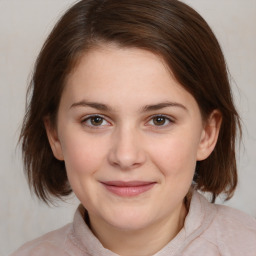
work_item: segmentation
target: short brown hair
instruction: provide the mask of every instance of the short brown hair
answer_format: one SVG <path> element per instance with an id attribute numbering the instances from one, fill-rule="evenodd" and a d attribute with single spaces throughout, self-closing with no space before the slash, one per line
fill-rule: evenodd
<path id="1" fill-rule="evenodd" d="M 235 147 L 237 128 L 241 131 L 239 117 L 233 103 L 226 65 L 220 46 L 212 31 L 203 18 L 194 10 L 182 2 L 175 0 L 82 0 L 77 3 L 66 12 L 53 29 L 45 43 L 37 59 L 28 92 L 27 111 L 23 123 L 20 139 L 22 146 L 24 164 L 29 183 L 39 198 L 46 202 L 51 201 L 51 196 L 62 198 L 72 192 L 68 181 L 64 163 L 54 158 L 47 137 L 43 120 L 47 115 L 54 126 L 59 104 L 66 78 L 76 65 L 76 62 L 83 53 L 95 46 L 106 43 L 115 43 L 122 47 L 135 47 L 148 50 L 161 56 L 169 66 L 172 73 L 180 84 L 195 98 L 200 108 L 203 118 L 207 118 L 214 109 L 218 109 L 221 113 L 223 119 L 217 144 L 212 154 L 207 159 L 197 163 L 194 181 L 198 190 L 212 193 L 213 199 L 222 192 L 226 193 L 227 199 L 232 196 L 237 184 L 237 173 Z"/>

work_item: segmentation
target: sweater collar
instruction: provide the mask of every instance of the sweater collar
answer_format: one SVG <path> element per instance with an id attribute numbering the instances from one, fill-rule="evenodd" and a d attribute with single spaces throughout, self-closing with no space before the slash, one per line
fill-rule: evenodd
<path id="1" fill-rule="evenodd" d="M 171 256 L 178 255 L 188 244 L 202 233 L 209 226 L 213 219 L 216 213 L 215 207 L 211 204 L 200 194 L 195 190 L 192 197 L 188 214 L 185 220 L 184 226 L 176 236 L 175 238 L 170 241 L 167 245 L 153 256 Z M 75 239 L 74 243 L 81 249 L 91 256 L 118 256 L 118 255 L 109 250 L 105 248 L 95 236 L 90 229 L 84 220 L 84 216 L 86 216 L 86 211 L 84 207 L 80 205 L 77 210 L 74 217 L 73 226 L 73 231 L 74 233 L 72 239 Z"/>

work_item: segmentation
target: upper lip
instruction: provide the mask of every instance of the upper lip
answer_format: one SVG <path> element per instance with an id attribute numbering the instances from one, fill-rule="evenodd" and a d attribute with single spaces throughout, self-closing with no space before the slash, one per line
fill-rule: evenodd
<path id="1" fill-rule="evenodd" d="M 131 187 L 142 186 L 156 183 L 157 182 L 147 181 L 103 181 L 105 182 L 100 182 L 102 183 L 109 186 L 126 187 Z"/>

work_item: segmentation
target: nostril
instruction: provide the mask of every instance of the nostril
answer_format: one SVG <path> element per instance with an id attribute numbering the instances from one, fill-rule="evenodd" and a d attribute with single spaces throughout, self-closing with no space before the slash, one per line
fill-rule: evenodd
<path id="1" fill-rule="evenodd" d="M 143 144 L 140 139 L 139 134 L 135 128 L 129 124 L 124 124 L 118 127 L 113 135 L 111 143 L 111 147 L 108 154 L 108 159 L 111 165 L 117 167 L 121 170 L 128 170 L 136 168 L 140 166 L 144 163 L 146 158 L 145 155 Z"/>
<path id="2" fill-rule="evenodd" d="M 142 150 L 130 151 L 121 151 L 113 150 L 109 155 L 109 160 L 110 164 L 121 169 L 122 170 L 128 170 L 136 168 L 142 165 L 145 161 L 145 157 Z"/>

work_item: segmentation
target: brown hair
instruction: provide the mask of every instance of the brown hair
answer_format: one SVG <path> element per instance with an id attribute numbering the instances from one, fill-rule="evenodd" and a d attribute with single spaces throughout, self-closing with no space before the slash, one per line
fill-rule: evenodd
<path id="1" fill-rule="evenodd" d="M 207 118 L 214 109 L 218 109 L 222 114 L 223 119 L 217 144 L 210 157 L 197 163 L 196 172 L 194 182 L 199 190 L 212 193 L 213 199 L 222 192 L 226 193 L 227 199 L 232 196 L 237 184 L 237 172 L 235 152 L 235 146 L 237 127 L 241 132 L 239 117 L 233 103 L 226 65 L 221 49 L 211 29 L 200 15 L 194 10 L 182 2 L 175 0 L 82 0 L 77 3 L 66 12 L 53 29 L 45 43 L 38 57 L 28 92 L 28 103 L 20 138 L 22 145 L 24 164 L 29 183 L 39 198 L 46 202 L 51 201 L 51 196 L 62 198 L 72 192 L 67 177 L 64 163 L 55 159 L 49 145 L 43 120 L 47 115 L 54 126 L 60 100 L 67 76 L 74 68 L 81 55 L 92 47 L 102 44 L 112 42 L 124 47 L 136 47 L 148 50 L 157 54 L 164 58 L 178 82 L 189 92 L 194 96 L 200 108 L 203 118 Z"/>

